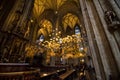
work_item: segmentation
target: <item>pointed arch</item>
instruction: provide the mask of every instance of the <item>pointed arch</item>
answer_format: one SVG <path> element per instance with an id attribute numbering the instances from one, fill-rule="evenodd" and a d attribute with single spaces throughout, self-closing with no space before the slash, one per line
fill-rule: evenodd
<path id="1" fill-rule="evenodd" d="M 38 37 L 42 34 L 45 36 L 43 37 L 47 37 L 52 31 L 52 24 L 49 20 L 43 19 L 43 21 L 42 19 L 40 23 L 39 26 L 40 24 L 40 29 L 38 31 Z"/>
<path id="2" fill-rule="evenodd" d="M 74 28 L 75 32 L 75 34 L 80 34 L 81 33 L 81 29 L 79 25 L 76 24 Z"/>
<path id="3" fill-rule="evenodd" d="M 66 32 L 66 30 L 68 26 L 72 29 L 74 29 L 75 25 L 80 23 L 79 18 L 75 15 L 71 13 L 68 13 L 63 17 L 62 22 L 64 31 Z"/>

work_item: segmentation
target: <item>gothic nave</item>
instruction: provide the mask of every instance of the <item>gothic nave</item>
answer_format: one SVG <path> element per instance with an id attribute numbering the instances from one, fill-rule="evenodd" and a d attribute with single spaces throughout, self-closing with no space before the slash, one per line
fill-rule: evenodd
<path id="1" fill-rule="evenodd" d="M 5 0 L 0 0 L 0 80 L 120 80 L 120 22 L 120 0 L 11 0 L 13 1 Z"/>

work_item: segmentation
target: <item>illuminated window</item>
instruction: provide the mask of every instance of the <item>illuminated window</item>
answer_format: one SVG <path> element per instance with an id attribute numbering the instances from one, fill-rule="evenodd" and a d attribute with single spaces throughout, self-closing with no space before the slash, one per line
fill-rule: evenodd
<path id="1" fill-rule="evenodd" d="M 44 40 L 44 35 L 41 35 L 39 39 L 42 43 Z"/>
<path id="2" fill-rule="evenodd" d="M 80 30 L 79 26 L 75 26 L 75 34 L 80 34 Z"/>

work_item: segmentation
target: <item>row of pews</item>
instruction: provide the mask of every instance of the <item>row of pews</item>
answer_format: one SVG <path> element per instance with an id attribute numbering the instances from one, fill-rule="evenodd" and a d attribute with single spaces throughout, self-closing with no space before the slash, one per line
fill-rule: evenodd
<path id="1" fill-rule="evenodd" d="M 32 79 L 37 80 L 39 80 L 39 77 L 40 69 L 30 68 L 28 63 L 0 63 L 0 80 L 34 80 Z"/>
<path id="2" fill-rule="evenodd" d="M 28 63 L 0 63 L 0 80 L 74 80 L 75 75 L 76 71 L 77 70 L 72 69 L 68 69 L 68 67 L 64 66 L 65 67 L 61 66 L 51 66 L 53 67 L 49 66 L 40 68 L 38 67 L 34 67 L 36 68 L 31 67 Z"/>
<path id="3" fill-rule="evenodd" d="M 67 71 L 63 74 L 58 77 L 62 80 L 73 80 L 75 76 L 74 73 L 75 75 L 75 70 L 73 69 L 68 71 Z"/>
<path id="4" fill-rule="evenodd" d="M 74 80 L 75 75 L 74 77 L 75 74 L 75 70 L 74 69 L 68 70 L 62 69 L 64 70 L 59 70 L 49 73 L 42 73 L 40 77 L 40 80 Z"/>
<path id="5" fill-rule="evenodd" d="M 38 70 L 40 69 L 33 69 L 35 70 L 26 71 L 14 72 L 0 73 L 0 80 L 30 80 L 35 79 L 33 80 L 38 80 L 39 78 L 37 75 L 37 73 L 41 72 Z"/>

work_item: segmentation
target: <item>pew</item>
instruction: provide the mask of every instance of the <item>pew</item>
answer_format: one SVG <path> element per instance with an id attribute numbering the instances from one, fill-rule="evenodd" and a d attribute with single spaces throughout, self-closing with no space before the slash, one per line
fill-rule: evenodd
<path id="1" fill-rule="evenodd" d="M 67 71 L 63 74 L 59 76 L 60 80 L 73 80 L 74 75 L 75 71 L 74 69 L 70 70 Z"/>
<path id="2" fill-rule="evenodd" d="M 60 70 L 56 70 L 51 72 L 44 72 L 42 73 L 41 71 L 40 76 L 40 80 L 50 80 L 54 77 L 57 77 L 62 74 L 66 72 L 66 69 L 58 69 Z"/>
<path id="3" fill-rule="evenodd" d="M 31 68 L 29 66 L 29 64 L 23 63 L 24 64 L 20 63 L 0 63 L 0 80 L 39 80 L 40 76 L 39 78 L 40 70 L 41 69 Z"/>
<path id="4" fill-rule="evenodd" d="M 68 69 L 68 66 L 43 66 L 38 68 L 42 69 L 41 70 L 41 72 L 52 72 L 57 70 Z"/>
<path id="5" fill-rule="evenodd" d="M 20 70 L 24 71 L 22 70 L 27 70 L 28 67 L 29 69 L 29 63 L 0 63 L 0 72 L 9 72 L 22 71 Z"/>
<path id="6" fill-rule="evenodd" d="M 4 73 L 0 73 L 0 80 L 33 80 L 31 79 L 38 80 L 39 78 L 39 76 L 38 75 L 40 71 L 39 69 L 35 69 L 35 70 L 26 71 L 16 72 L 10 72 Z"/>
<path id="7" fill-rule="evenodd" d="M 52 71 L 54 72 L 44 72 L 40 74 L 40 80 L 50 80 L 51 77 L 56 74 L 56 71 Z"/>

